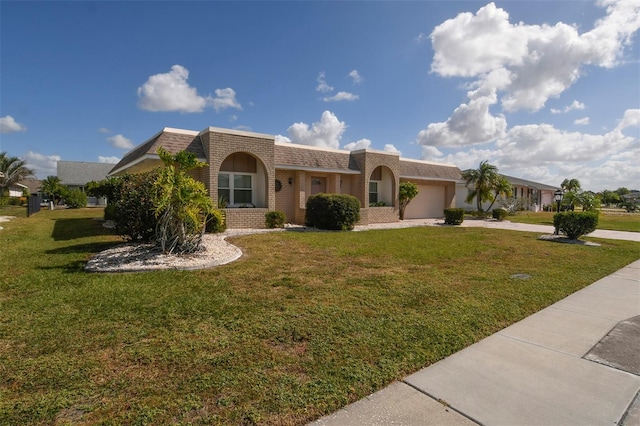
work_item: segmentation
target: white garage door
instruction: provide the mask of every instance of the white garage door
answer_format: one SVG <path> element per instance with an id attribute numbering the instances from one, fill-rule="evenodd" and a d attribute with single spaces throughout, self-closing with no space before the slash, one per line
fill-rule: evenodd
<path id="1" fill-rule="evenodd" d="M 418 185 L 418 194 L 408 205 L 405 211 L 405 219 L 439 218 L 444 216 L 443 212 L 445 203 L 445 187 L 443 186 Z"/>

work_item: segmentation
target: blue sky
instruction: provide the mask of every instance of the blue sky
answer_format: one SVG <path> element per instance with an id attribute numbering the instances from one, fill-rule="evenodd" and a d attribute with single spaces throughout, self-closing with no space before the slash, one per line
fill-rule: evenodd
<path id="1" fill-rule="evenodd" d="M 486 159 L 506 174 L 554 185 L 566 178 L 578 178 L 585 189 L 598 190 L 625 187 L 640 189 L 640 2 L 606 0 L 602 1 L 547 1 L 299 2 L 0 2 L 0 150 L 25 159 L 41 179 L 55 173 L 56 160 L 115 162 L 131 149 L 167 126 L 199 131 L 211 125 L 277 135 L 277 140 L 343 149 L 367 148 L 400 152 L 402 157 L 452 163 L 465 170 Z"/>

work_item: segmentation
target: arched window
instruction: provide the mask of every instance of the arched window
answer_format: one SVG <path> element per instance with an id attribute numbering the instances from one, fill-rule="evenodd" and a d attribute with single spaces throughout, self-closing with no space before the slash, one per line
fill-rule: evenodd
<path id="1" fill-rule="evenodd" d="M 262 164 L 258 162 L 256 158 L 247 153 L 242 152 L 238 152 L 228 156 L 222 163 L 218 177 L 218 203 L 220 206 L 233 207 L 253 207 L 265 205 L 265 196 L 264 191 L 257 190 L 263 187 L 265 173 Z"/>
<path id="2" fill-rule="evenodd" d="M 394 202 L 394 184 L 395 182 L 393 174 L 389 168 L 384 166 L 378 166 L 372 171 L 369 181 L 369 205 L 371 206 L 378 205 L 393 206 Z"/>

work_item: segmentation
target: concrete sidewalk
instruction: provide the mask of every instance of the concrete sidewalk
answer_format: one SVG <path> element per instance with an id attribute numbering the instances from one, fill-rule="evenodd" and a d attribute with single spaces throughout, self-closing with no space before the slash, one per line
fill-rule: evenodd
<path id="1" fill-rule="evenodd" d="M 483 220 L 479 219 L 465 219 L 459 227 L 478 227 L 540 233 L 541 234 L 553 234 L 555 230 L 553 226 L 521 223 L 514 223 L 507 220 L 503 221 L 498 221 L 490 219 Z M 444 219 L 408 219 L 394 223 L 382 223 L 363 226 L 356 226 L 355 231 L 361 231 L 375 229 L 403 228 L 427 226 L 452 226 L 450 225 L 444 225 Z M 587 235 L 587 237 L 622 240 L 640 242 L 640 232 L 615 231 L 611 230 L 597 230 Z"/>
<path id="2" fill-rule="evenodd" d="M 506 221 L 484 220 L 466 220 L 459 226 L 464 227 L 480 227 L 530 232 L 537 232 L 543 234 L 553 234 L 555 230 L 553 226 L 532 224 L 516 223 Z M 589 237 L 622 240 L 640 242 L 640 232 L 633 232 L 606 230 L 597 230 L 585 236 Z M 444 220 L 433 222 L 436 224 L 444 223 Z"/>
<path id="3" fill-rule="evenodd" d="M 640 318 L 624 321 L 640 315 L 640 260 L 633 263 L 525 319 L 463 350 L 331 415 L 314 422 L 313 426 L 394 425 L 540 425 L 640 425 L 640 402 L 637 396 L 640 388 Z"/>

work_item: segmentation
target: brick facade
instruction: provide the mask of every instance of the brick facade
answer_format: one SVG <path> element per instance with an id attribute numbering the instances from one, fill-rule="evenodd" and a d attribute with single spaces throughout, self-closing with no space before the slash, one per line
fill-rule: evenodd
<path id="1" fill-rule="evenodd" d="M 444 204 L 451 207 L 455 202 L 455 180 L 460 178 L 460 170 L 456 167 L 411 160 L 401 160 L 398 154 L 368 150 L 350 151 L 326 149 L 285 143 L 276 143 L 274 136 L 249 132 L 209 127 L 198 133 L 179 129 L 165 129 L 128 153 L 111 171 L 112 176 L 127 172 L 138 172 L 162 165 L 156 152 L 159 146 L 167 146 L 172 154 L 181 150 L 192 152 L 200 159 L 207 162 L 208 166 L 193 172 L 193 176 L 204 183 L 215 205 L 218 205 L 218 176 L 225 161 L 229 158 L 232 164 L 239 155 L 246 159 L 245 153 L 256 160 L 255 173 L 252 173 L 252 194 L 255 201 L 252 208 L 225 208 L 228 228 L 265 228 L 265 213 L 272 210 L 282 211 L 289 223 L 303 224 L 305 219 L 305 208 L 308 197 L 315 192 L 348 194 L 358 198 L 362 206 L 360 224 L 398 222 L 398 188 L 401 180 L 428 180 L 430 184 L 446 186 Z M 370 183 L 376 181 L 378 202 L 383 202 L 384 206 L 370 207 Z"/>

